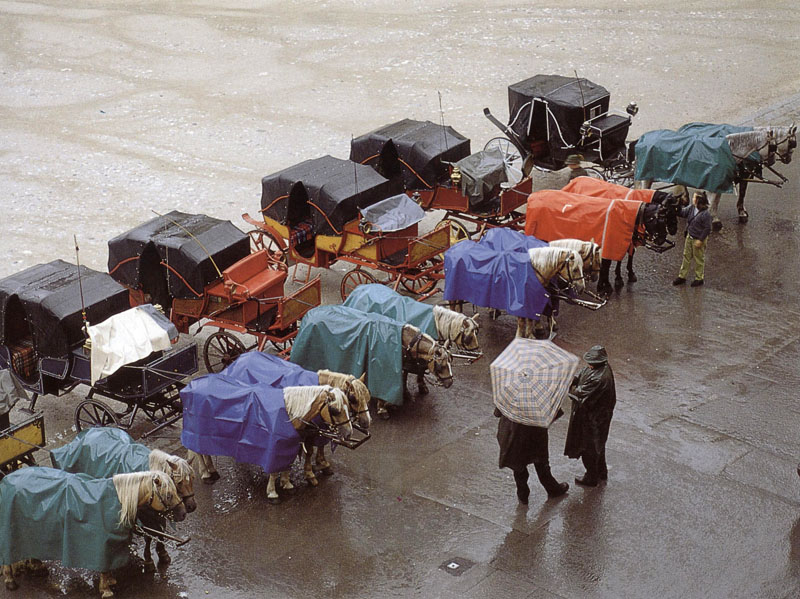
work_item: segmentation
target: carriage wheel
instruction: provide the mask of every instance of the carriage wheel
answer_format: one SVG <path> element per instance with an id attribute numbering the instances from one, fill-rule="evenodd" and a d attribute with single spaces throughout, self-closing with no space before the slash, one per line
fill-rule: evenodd
<path id="1" fill-rule="evenodd" d="M 343 276 L 340 286 L 340 294 L 343 301 L 346 300 L 350 293 L 358 286 L 362 284 L 379 283 L 373 275 L 357 266 Z"/>
<path id="2" fill-rule="evenodd" d="M 423 295 L 429 293 L 436 285 L 439 280 L 427 275 L 419 277 L 413 278 L 400 274 L 400 283 L 405 290 L 415 295 Z M 430 259 L 419 265 L 420 270 L 424 270 L 429 268 L 434 264 Z"/>
<path id="3" fill-rule="evenodd" d="M 585 169 L 587 171 L 587 175 L 592 178 L 597 179 L 604 181 L 607 180 L 603 170 L 595 167 L 589 167 Z"/>
<path id="4" fill-rule="evenodd" d="M 505 165 L 506 175 L 509 183 L 513 185 L 517 184 L 524 177 L 523 168 L 523 160 L 518 149 L 510 140 L 504 137 L 497 137 L 489 140 L 484 147 L 484 150 L 490 150 L 497 149 L 501 151 Z"/>
<path id="5" fill-rule="evenodd" d="M 204 345 L 204 360 L 208 373 L 215 373 L 219 372 L 234 361 L 239 355 L 247 351 L 242 341 L 234 335 L 225 331 L 218 331 L 208 337 Z"/>
<path id="6" fill-rule="evenodd" d="M 434 229 L 438 230 L 446 226 L 450 226 L 450 245 L 451 247 L 457 243 L 466 239 L 470 239 L 471 236 L 464 225 L 460 221 L 445 217 L 440 222 L 435 225 Z"/>
<path id="7" fill-rule="evenodd" d="M 105 404 L 99 401 L 91 399 L 86 399 L 79 404 L 75 411 L 75 425 L 78 432 L 86 428 L 90 428 L 98 426 L 106 426 L 119 427 L 119 421 L 115 413 Z"/>
<path id="8" fill-rule="evenodd" d="M 277 240 L 268 232 L 257 229 L 248 232 L 251 243 L 251 251 L 259 251 L 265 249 L 267 250 L 270 263 L 274 269 L 288 271 L 288 253 L 283 250 Z"/>

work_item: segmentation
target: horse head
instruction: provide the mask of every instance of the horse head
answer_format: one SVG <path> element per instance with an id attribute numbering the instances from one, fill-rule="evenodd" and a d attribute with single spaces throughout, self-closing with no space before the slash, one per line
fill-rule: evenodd
<path id="1" fill-rule="evenodd" d="M 433 306 L 434 319 L 438 335 L 440 339 L 447 340 L 459 347 L 471 351 L 476 351 L 480 348 L 477 336 L 480 326 L 477 321 L 478 313 L 471 317 L 442 306 Z"/>
<path id="2" fill-rule="evenodd" d="M 797 147 L 796 134 L 797 127 L 794 123 L 790 126 L 786 127 L 774 127 L 773 132 L 775 147 L 775 154 L 782 163 L 787 164 L 791 162 L 794 149 Z"/>
<path id="3" fill-rule="evenodd" d="M 558 277 L 566 283 L 568 288 L 580 293 L 584 291 L 585 285 L 583 270 L 583 260 L 579 252 L 567 247 L 550 246 L 546 247 L 534 248 L 528 250 L 530 262 L 539 280 L 546 288 L 554 277 Z"/>
<path id="4" fill-rule="evenodd" d="M 578 252 L 583 262 L 582 268 L 584 277 L 588 277 L 592 281 L 597 281 L 602 263 L 602 249 L 594 240 L 586 241 L 575 239 L 561 239 L 552 241 L 548 244 L 552 247 L 568 248 Z"/>
<path id="5" fill-rule="evenodd" d="M 426 357 L 429 370 L 445 388 L 449 388 L 453 382 L 453 377 L 451 365 L 451 355 L 449 351 L 450 341 L 446 340 L 443 344 L 433 340 L 430 336 L 424 335 L 433 344 Z"/>
<path id="6" fill-rule="evenodd" d="M 480 326 L 477 321 L 478 315 L 477 313 L 471 317 L 464 316 L 461 325 L 459 338 L 453 342 L 466 350 L 473 351 L 477 351 L 480 346 L 478 339 L 478 333 Z"/>
<path id="7" fill-rule="evenodd" d="M 194 470 L 185 459 L 175 456 L 169 455 L 166 460 L 169 475 L 175 485 L 177 492 L 183 503 L 187 512 L 190 513 L 196 510 L 197 506 L 193 489 L 194 475 Z"/>
<path id="8" fill-rule="evenodd" d="M 337 435 L 341 440 L 349 439 L 352 435 L 353 430 L 349 411 L 347 398 L 344 391 L 336 388 L 329 387 L 321 389 L 322 401 L 322 406 L 320 412 L 320 416 L 327 425 L 336 430 Z"/>
<path id="9" fill-rule="evenodd" d="M 120 522 L 123 526 L 130 527 L 135 523 L 137 509 L 146 507 L 165 515 L 174 521 L 183 521 L 186 516 L 186 509 L 172 479 L 166 472 L 156 471 L 146 471 L 134 473 L 119 474 L 112 477 L 122 508 L 120 515 Z"/>
<path id="10" fill-rule="evenodd" d="M 366 372 L 361 377 L 357 378 L 353 376 L 349 376 L 345 386 L 345 391 L 349 404 L 352 416 L 356 418 L 359 426 L 367 430 L 371 423 L 371 417 L 369 411 L 369 403 L 371 396 L 365 382 Z"/>
<path id="11" fill-rule="evenodd" d="M 642 204 L 642 224 L 644 225 L 646 238 L 655 246 L 663 246 L 667 241 L 667 234 L 676 235 L 678 228 L 678 214 L 679 204 L 675 196 L 670 196 L 661 204 L 646 203 Z"/>

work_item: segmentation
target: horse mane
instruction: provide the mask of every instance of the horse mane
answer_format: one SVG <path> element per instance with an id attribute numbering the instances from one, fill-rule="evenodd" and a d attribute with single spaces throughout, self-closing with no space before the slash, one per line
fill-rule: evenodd
<path id="1" fill-rule="evenodd" d="M 303 386 L 285 387 L 283 391 L 285 406 L 290 420 L 305 417 L 312 408 L 314 402 L 323 391 L 334 391 L 333 387 L 329 385 L 320 385 L 316 386 Z"/>
<path id="2" fill-rule="evenodd" d="M 173 479 L 177 484 L 185 480 L 190 480 L 194 473 L 191 467 L 185 459 L 167 453 L 158 449 L 154 449 L 150 451 L 149 460 L 149 470 L 164 472 L 172 477 L 174 472 L 175 475 Z M 177 470 L 173 469 L 171 465 L 177 465 Z"/>
<path id="3" fill-rule="evenodd" d="M 325 384 L 330 385 L 336 388 L 344 390 L 348 383 L 352 385 L 354 394 L 359 405 L 366 406 L 371 399 L 371 395 L 366 385 L 358 378 L 353 375 L 335 372 L 323 369 L 317 372 L 320 379 L 320 384 Z"/>
<path id="4" fill-rule="evenodd" d="M 420 343 L 416 344 L 417 358 L 424 359 L 431 359 L 433 356 L 433 352 L 436 342 L 431 336 L 423 332 L 417 327 L 409 323 L 404 323 L 402 329 L 405 334 L 407 330 L 411 337 L 409 341 L 410 341 L 420 335 Z M 423 342 L 429 346 L 427 350 L 423 350 L 422 346 Z M 404 344 L 403 349 L 408 349 Z"/>
<path id="5" fill-rule="evenodd" d="M 152 471 L 139 472 L 113 475 L 112 480 L 121 505 L 119 524 L 125 528 L 132 528 L 136 520 L 136 515 L 138 504 L 139 493 L 141 485 L 145 485 L 146 491 L 150 493 L 154 493 L 154 481 L 157 477 L 163 485 L 173 484 L 171 478 L 165 472 Z"/>
<path id="6" fill-rule="evenodd" d="M 761 151 L 768 147 L 768 141 L 771 130 L 766 128 L 726 135 L 726 138 L 732 153 L 737 160 L 740 161 L 748 157 L 752 152 L 757 151 L 763 156 Z"/>
<path id="7" fill-rule="evenodd" d="M 434 320 L 436 328 L 442 338 L 455 343 L 462 331 L 463 323 L 470 318 L 464 314 L 455 311 L 445 307 L 436 305 L 433 309 Z"/>
<path id="8" fill-rule="evenodd" d="M 558 239 L 550 242 L 550 247 L 557 247 L 569 249 L 577 251 L 580 255 L 585 265 L 590 262 L 594 265 L 595 259 L 595 253 L 599 251 L 599 245 L 592 241 L 585 241 L 577 239 Z"/>
<path id="9" fill-rule="evenodd" d="M 582 275 L 582 259 L 576 249 L 548 246 L 547 247 L 533 248 L 528 250 L 531 263 L 538 270 L 544 272 L 554 272 L 551 276 L 555 276 L 565 253 L 570 253 L 581 259 L 578 263 L 578 267 Z"/>

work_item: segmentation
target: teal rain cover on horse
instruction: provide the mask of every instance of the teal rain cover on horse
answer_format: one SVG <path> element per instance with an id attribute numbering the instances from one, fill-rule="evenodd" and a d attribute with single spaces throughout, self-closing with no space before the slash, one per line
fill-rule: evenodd
<path id="1" fill-rule="evenodd" d="M 344 306 L 320 306 L 309 311 L 302 320 L 300 329 L 292 348 L 291 361 L 310 370 L 328 369 L 337 372 L 359 376 L 366 372 L 367 376 L 366 384 L 373 396 L 396 405 L 403 404 L 402 357 L 402 322 L 377 314 L 370 314 Z"/>
<path id="2" fill-rule="evenodd" d="M 66 445 L 51 451 L 51 459 L 54 467 L 71 473 L 84 473 L 97 478 L 108 478 L 116 474 L 149 471 L 149 461 L 150 449 L 144 445 L 134 442 L 127 432 L 113 427 L 93 427 L 80 432 L 73 441 Z"/>
<path id="3" fill-rule="evenodd" d="M 438 335 L 434 319 L 432 305 L 423 303 L 401 294 L 382 284 L 362 284 L 355 288 L 348 296 L 343 305 L 360 311 L 384 315 L 400 322 L 412 324 L 436 340 Z"/>
<path id="4" fill-rule="evenodd" d="M 112 479 L 97 479 L 84 474 L 73 474 L 45 467 L 33 467 L 19 470 L 8 475 L 0 481 L 0 564 L 11 564 L 25 559 L 60 560 L 65 567 L 74 567 L 103 572 L 124 566 L 129 560 L 129 530 L 119 525 L 121 506 Z"/>
<path id="5" fill-rule="evenodd" d="M 733 180 L 736 174 L 736 161 L 725 136 L 730 134 L 752 131 L 751 127 L 740 127 L 724 124 L 690 123 L 681 127 L 678 131 L 664 130 L 650 131 L 641 136 L 635 145 L 636 161 L 635 179 L 665 182 L 682 185 L 717 193 L 733 193 Z"/>

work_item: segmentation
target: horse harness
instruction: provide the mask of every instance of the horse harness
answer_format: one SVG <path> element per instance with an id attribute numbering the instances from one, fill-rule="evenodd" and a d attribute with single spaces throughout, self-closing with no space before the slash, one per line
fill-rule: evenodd
<path id="1" fill-rule="evenodd" d="M 432 354 L 430 358 L 419 357 L 421 352 L 420 347 L 421 342 L 425 335 L 421 330 L 411 341 L 407 348 L 403 346 L 403 358 L 413 365 L 420 369 L 418 370 L 413 370 L 409 367 L 408 371 L 421 376 L 430 370 L 429 363 L 434 362 L 434 374 L 438 380 L 453 380 L 453 375 L 440 377 L 435 371 L 435 354 Z"/>

